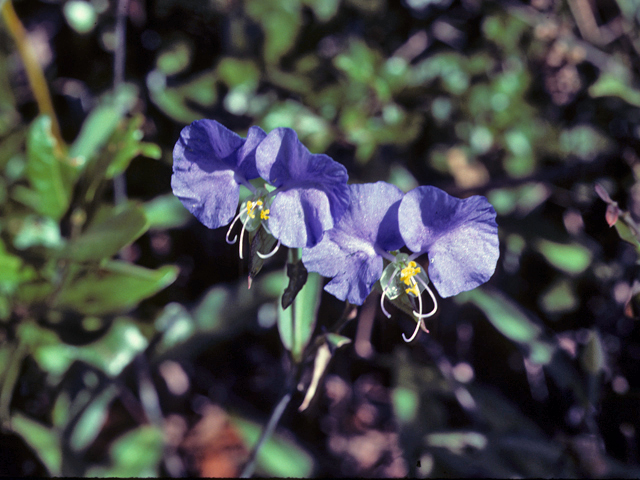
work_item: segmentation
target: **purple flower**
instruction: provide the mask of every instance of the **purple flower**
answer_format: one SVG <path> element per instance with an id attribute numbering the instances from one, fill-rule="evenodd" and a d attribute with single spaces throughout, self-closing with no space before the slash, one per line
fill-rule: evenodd
<path id="1" fill-rule="evenodd" d="M 324 232 L 334 227 L 346 210 L 349 203 L 348 175 L 345 167 L 323 154 L 311 154 L 298 139 L 295 131 L 288 128 L 276 128 L 268 134 L 258 147 L 256 153 L 257 170 L 260 176 L 277 188 L 271 195 L 268 228 L 275 238 L 288 247 L 311 247 L 317 244 L 323 236 Z"/>
<path id="2" fill-rule="evenodd" d="M 263 130 L 255 126 L 250 128 L 246 140 L 215 121 L 205 119 L 196 121 L 182 130 L 173 152 L 174 161 L 171 185 L 174 193 L 188 210 L 203 224 L 212 229 L 229 224 L 236 214 L 239 200 L 239 185 L 243 184 L 253 190 L 248 180 L 259 177 L 255 161 L 256 146 L 267 136 Z"/>
<path id="3" fill-rule="evenodd" d="M 403 193 L 396 187 L 382 181 L 372 184 L 358 184 L 350 185 L 351 199 L 347 210 L 334 228 L 328 231 L 315 247 L 302 249 L 302 260 L 307 269 L 333 279 L 325 286 L 325 290 L 342 300 L 347 300 L 353 304 L 361 305 L 369 294 L 374 284 L 381 276 L 383 269 L 383 256 L 387 251 L 396 250 L 405 245 L 398 228 L 398 209 Z"/>
<path id="4" fill-rule="evenodd" d="M 429 278 L 442 297 L 448 297 L 473 289 L 489 280 L 495 270 L 499 254 L 499 243 L 495 209 L 483 196 L 474 196 L 464 199 L 458 199 L 433 186 L 421 186 L 407 193 L 402 200 L 399 209 L 399 229 L 407 247 L 415 253 L 409 258 L 415 258 L 424 253 L 428 253 L 429 263 L 428 270 Z"/>

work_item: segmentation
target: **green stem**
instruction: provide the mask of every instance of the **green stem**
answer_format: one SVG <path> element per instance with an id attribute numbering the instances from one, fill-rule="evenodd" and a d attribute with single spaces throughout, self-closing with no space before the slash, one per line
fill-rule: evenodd
<path id="1" fill-rule="evenodd" d="M 57 140 L 56 148 L 59 148 L 65 144 L 62 138 L 60 128 L 53 106 L 46 80 L 36 54 L 28 38 L 27 32 L 14 9 L 11 0 L 7 0 L 2 4 L 1 13 L 10 33 L 16 44 L 20 56 L 24 64 L 28 80 L 32 90 L 40 112 L 50 117 L 52 133 Z"/>
<path id="2" fill-rule="evenodd" d="M 251 453 L 249 459 L 242 472 L 239 478 L 249 478 L 254 472 L 256 466 L 257 456 L 262 446 L 272 435 L 284 412 L 292 397 L 292 388 L 289 388 L 288 390 L 279 402 L 273 411 L 269 420 Z"/>

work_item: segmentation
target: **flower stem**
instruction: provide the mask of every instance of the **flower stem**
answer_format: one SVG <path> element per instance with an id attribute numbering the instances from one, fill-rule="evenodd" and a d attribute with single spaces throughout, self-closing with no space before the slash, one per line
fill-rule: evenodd
<path id="1" fill-rule="evenodd" d="M 269 420 L 251 453 L 249 459 L 242 472 L 239 478 L 249 478 L 254 472 L 256 466 L 257 456 L 262 446 L 270 437 L 273 433 L 283 414 L 292 397 L 292 390 L 290 387 L 277 405 L 273 411 Z"/>
<path id="2" fill-rule="evenodd" d="M 11 0 L 6 0 L 2 5 L 1 12 L 4 20 L 10 33 L 16 44 L 18 52 L 23 62 L 29 83 L 34 95 L 40 113 L 44 114 L 50 117 L 52 134 L 57 139 L 57 144 L 55 148 L 59 148 L 65 144 L 62 138 L 60 127 L 53 106 L 50 94 L 42 68 L 38 61 L 37 56 L 28 38 L 27 32 L 14 9 Z"/>

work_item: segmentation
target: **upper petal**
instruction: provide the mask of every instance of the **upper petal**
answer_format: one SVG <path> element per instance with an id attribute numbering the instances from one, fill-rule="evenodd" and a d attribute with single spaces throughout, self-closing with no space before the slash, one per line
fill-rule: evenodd
<path id="1" fill-rule="evenodd" d="M 249 131 L 250 143 L 214 120 L 198 120 L 183 129 L 173 151 L 174 162 L 171 183 L 174 194 L 178 197 L 188 210 L 210 229 L 228 224 L 235 214 L 239 199 L 239 190 L 236 174 L 247 179 L 258 177 L 255 165 L 255 151 L 259 142 L 266 134 L 259 129 Z"/>
<path id="2" fill-rule="evenodd" d="M 331 229 L 343 215 L 349 203 L 348 176 L 345 167 L 323 154 L 311 154 L 298 139 L 294 130 L 287 128 L 278 128 L 271 131 L 259 145 L 256 151 L 256 165 L 260 176 L 279 189 L 271 206 L 269 226 L 275 236 L 281 240 L 284 245 L 291 247 L 311 247 L 319 241 L 324 231 Z"/>
<path id="3" fill-rule="evenodd" d="M 303 249 L 302 260 L 308 270 L 317 272 L 332 279 L 324 289 L 338 298 L 358 305 L 362 304 L 381 275 L 383 263 L 381 255 L 375 249 L 392 250 L 400 248 L 404 243 L 399 233 L 397 222 L 397 213 L 402 193 L 397 187 L 383 182 L 372 184 L 350 185 L 351 201 L 347 210 L 337 225 L 326 233 L 317 246 Z"/>
<path id="4" fill-rule="evenodd" d="M 442 297 L 448 297 L 474 288 L 486 282 L 494 273 L 499 255 L 499 244 L 495 210 L 483 196 L 473 196 L 466 199 L 458 199 L 435 187 L 429 186 L 421 186 L 407 193 L 399 205 L 399 225 L 401 234 L 408 248 L 415 252 L 428 252 L 429 262 L 428 270 L 430 279 Z"/>

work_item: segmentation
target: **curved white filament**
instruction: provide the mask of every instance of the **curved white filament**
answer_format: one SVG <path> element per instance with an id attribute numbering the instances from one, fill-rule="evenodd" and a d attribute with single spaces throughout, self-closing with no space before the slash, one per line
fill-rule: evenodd
<path id="1" fill-rule="evenodd" d="M 406 337 L 404 333 L 402 333 L 403 340 L 407 343 L 408 343 L 414 340 L 415 339 L 422 324 L 422 320 L 418 320 L 416 327 L 411 337 L 409 338 Z"/>
<path id="2" fill-rule="evenodd" d="M 246 223 L 244 223 L 242 228 L 240 236 L 239 245 L 239 258 L 242 259 L 243 259 L 243 249 L 242 247 L 243 243 L 243 239 L 246 228 Z"/>
<path id="3" fill-rule="evenodd" d="M 272 257 L 278 251 L 281 244 L 280 240 L 278 238 L 278 241 L 275 247 L 271 252 L 267 254 L 263 254 L 259 252 L 256 252 L 259 257 L 263 259 L 266 259 Z"/>
<path id="4" fill-rule="evenodd" d="M 235 217 L 230 225 L 226 235 L 226 240 L 228 244 L 234 244 L 237 240 L 237 236 L 236 236 L 231 240 L 229 240 L 229 236 L 235 224 L 240 217 L 242 213 L 242 209 Z"/>
<path id="5" fill-rule="evenodd" d="M 419 309 L 420 313 L 413 311 L 417 318 L 421 319 L 430 317 L 436 313 L 438 307 L 437 302 L 435 296 L 427 284 L 419 276 L 418 279 L 428 292 L 434 304 L 432 311 L 427 314 L 422 314 L 422 310 L 421 305 Z M 420 306 L 421 304 L 421 294 L 420 297 Z"/>
<path id="6" fill-rule="evenodd" d="M 387 317 L 387 318 L 391 318 L 391 313 L 390 315 L 384 306 L 384 299 L 388 290 L 390 287 L 391 283 L 399 269 L 399 267 L 395 267 L 394 271 L 386 285 L 383 289 L 382 296 L 381 295 L 380 305 L 383 312 Z"/>

